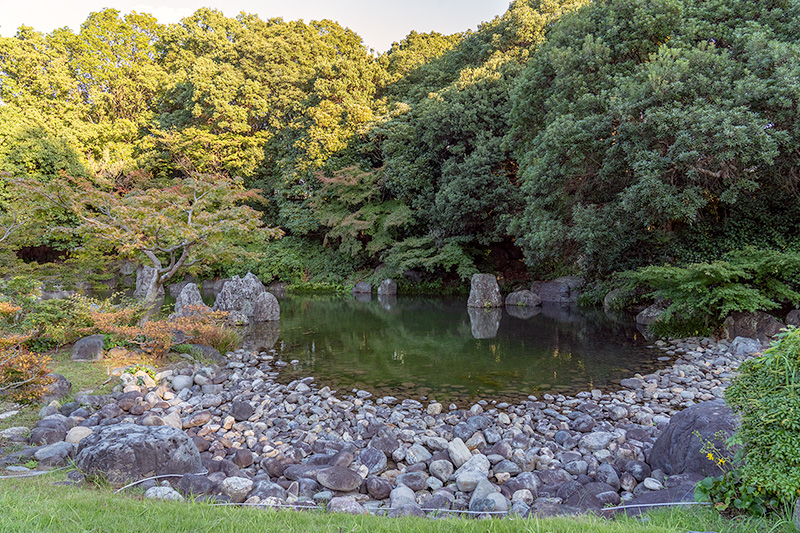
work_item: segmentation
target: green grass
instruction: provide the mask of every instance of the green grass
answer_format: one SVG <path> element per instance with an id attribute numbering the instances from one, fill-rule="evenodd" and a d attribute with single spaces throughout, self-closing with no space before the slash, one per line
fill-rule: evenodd
<path id="1" fill-rule="evenodd" d="M 144 501 L 134 495 L 115 495 L 106 488 L 84 488 L 69 486 L 56 486 L 51 483 L 64 479 L 64 471 L 35 478 L 0 480 L 0 532 L 163 532 L 286 532 L 342 533 L 363 531 L 372 533 L 391 532 L 425 533 L 429 532 L 488 533 L 522 532 L 531 533 L 575 533 L 590 532 L 605 533 L 713 531 L 720 533 L 792 532 L 794 527 L 786 521 L 725 520 L 710 508 L 673 509 L 650 514 L 643 519 L 623 517 L 615 521 L 591 516 L 551 519 L 503 519 L 481 520 L 451 518 L 440 520 L 412 518 L 394 519 L 371 516 L 354 516 L 311 511 L 281 511 L 173 502 Z"/>

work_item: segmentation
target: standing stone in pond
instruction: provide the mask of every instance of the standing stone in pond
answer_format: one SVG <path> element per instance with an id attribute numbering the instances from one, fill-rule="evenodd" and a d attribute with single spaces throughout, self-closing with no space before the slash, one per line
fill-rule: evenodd
<path id="1" fill-rule="evenodd" d="M 495 308 L 482 309 L 476 308 L 469 308 L 468 312 L 470 320 L 472 336 L 476 339 L 491 339 L 496 337 L 499 329 L 500 322 L 502 315 L 502 310 Z"/>
<path id="2" fill-rule="evenodd" d="M 276 311 L 279 319 L 279 308 L 274 295 L 262 296 L 264 294 L 268 294 L 263 284 L 254 274 L 248 272 L 244 278 L 234 277 L 229 281 L 225 282 L 214 303 L 213 310 L 225 311 L 229 312 L 229 320 L 239 320 L 251 323 L 273 320 L 278 320 L 275 317 Z"/>
<path id="3" fill-rule="evenodd" d="M 253 315 L 252 318 L 252 322 L 257 323 L 263 322 L 278 321 L 280 320 L 280 309 L 278 300 L 271 292 L 263 292 L 256 297 Z"/>
<path id="4" fill-rule="evenodd" d="M 205 311 L 210 311 L 210 308 L 204 304 L 198 288 L 195 283 L 187 283 L 180 292 L 177 297 L 174 308 L 174 312 L 169 317 L 173 318 L 197 315 Z"/>
<path id="5" fill-rule="evenodd" d="M 371 294 L 372 290 L 372 285 L 366 282 L 359 282 L 354 285 L 351 292 L 353 295 L 360 294 Z"/>
<path id="6" fill-rule="evenodd" d="M 492 308 L 503 307 L 503 300 L 495 276 L 490 274 L 474 274 L 471 279 L 471 288 L 467 306 L 471 308 Z"/>
<path id="7" fill-rule="evenodd" d="M 384 279 L 381 283 L 378 288 L 378 295 L 397 295 L 397 283 L 390 279 Z"/>

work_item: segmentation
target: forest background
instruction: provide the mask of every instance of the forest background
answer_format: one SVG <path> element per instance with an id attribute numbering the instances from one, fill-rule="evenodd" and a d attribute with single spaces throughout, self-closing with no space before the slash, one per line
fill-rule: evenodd
<path id="1" fill-rule="evenodd" d="M 647 265 L 683 265 L 720 260 L 749 247 L 794 254 L 800 246 L 798 151 L 800 144 L 800 6 L 794 0 L 515 0 L 504 15 L 462 34 L 412 33 L 381 55 L 370 52 L 357 34 L 333 21 L 294 22 L 242 14 L 233 19 L 204 8 L 177 24 L 161 25 L 150 15 L 107 10 L 90 14 L 77 33 L 64 27 L 45 35 L 24 26 L 0 44 L 0 272 L 45 271 L 51 264 L 61 280 L 108 277 L 108 263 L 141 251 L 124 246 L 125 234 L 89 234 L 68 204 L 45 204 L 40 191 L 56 189 L 82 195 L 124 198 L 133 191 L 147 199 L 184 186 L 187 180 L 223 183 L 257 212 L 258 224 L 240 225 L 241 246 L 215 250 L 185 270 L 204 277 L 254 273 L 264 280 L 328 288 L 391 277 L 433 287 L 459 284 L 478 271 L 496 272 L 507 285 L 577 273 L 595 281 Z M 272 241 L 247 235 L 255 226 L 268 228 Z"/>

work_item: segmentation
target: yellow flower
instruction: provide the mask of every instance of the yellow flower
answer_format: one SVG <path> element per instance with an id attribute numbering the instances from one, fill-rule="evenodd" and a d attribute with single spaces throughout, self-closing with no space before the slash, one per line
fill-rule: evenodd
<path id="1" fill-rule="evenodd" d="M 708 454 L 707 452 L 707 458 L 711 461 L 715 460 L 714 459 L 713 453 L 709 452 Z"/>

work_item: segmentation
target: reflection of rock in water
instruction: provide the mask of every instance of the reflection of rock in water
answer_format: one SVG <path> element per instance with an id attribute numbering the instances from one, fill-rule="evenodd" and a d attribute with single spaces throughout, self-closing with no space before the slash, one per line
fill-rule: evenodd
<path id="1" fill-rule="evenodd" d="M 586 318 L 575 304 L 561 303 L 552 303 L 544 302 L 542 305 L 542 314 L 547 317 L 561 322 L 568 323 L 584 324 L 587 322 Z"/>
<path id="2" fill-rule="evenodd" d="M 508 314 L 512 317 L 525 320 L 537 315 L 543 311 L 540 306 L 515 305 L 505 307 Z"/>
<path id="3" fill-rule="evenodd" d="M 382 294 L 378 293 L 378 301 L 382 308 L 387 311 L 393 311 L 397 304 L 397 299 L 396 295 Z"/>
<path id="4" fill-rule="evenodd" d="M 659 337 L 653 333 L 647 325 L 640 324 L 636 323 L 636 328 L 642 335 L 647 341 L 651 342 L 657 339 Z"/>
<path id="5" fill-rule="evenodd" d="M 475 308 L 468 308 L 468 313 L 470 318 L 472 335 L 476 339 L 488 339 L 496 337 L 499 328 L 502 315 L 502 309 L 496 308 L 489 309 Z"/>
<path id="6" fill-rule="evenodd" d="M 280 323 L 276 321 L 268 322 L 255 323 L 244 330 L 243 338 L 245 347 L 248 349 L 258 351 L 265 351 L 271 349 L 276 343 L 280 335 Z"/>
<path id="7" fill-rule="evenodd" d="M 368 303 L 372 301 L 372 297 L 371 293 L 367 293 L 357 292 L 352 294 L 354 295 L 353 296 L 356 301 L 362 303 Z"/>

